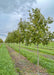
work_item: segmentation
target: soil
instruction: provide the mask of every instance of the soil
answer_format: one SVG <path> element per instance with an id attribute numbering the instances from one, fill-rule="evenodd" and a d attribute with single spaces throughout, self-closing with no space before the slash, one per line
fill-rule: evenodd
<path id="1" fill-rule="evenodd" d="M 7 47 L 7 48 L 11 57 L 13 62 L 14 62 L 16 70 L 19 74 L 20 75 L 38 75 L 37 72 L 38 68 L 36 67 L 38 66 L 32 63 L 28 60 L 25 58 L 27 57 L 25 57 L 11 48 L 8 46 Z M 47 69 L 41 68 L 43 67 L 39 66 L 39 74 L 42 75 L 49 75 L 46 70 Z"/>

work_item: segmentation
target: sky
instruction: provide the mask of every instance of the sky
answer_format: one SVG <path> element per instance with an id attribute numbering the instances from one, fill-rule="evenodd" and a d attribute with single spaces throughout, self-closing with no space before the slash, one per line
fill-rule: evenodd
<path id="1" fill-rule="evenodd" d="M 4 41 L 5 40 L 8 33 L 9 32 L 10 32 L 17 29 L 18 25 L 18 23 L 20 19 L 21 18 L 25 19 L 28 18 L 28 10 L 31 10 L 31 8 L 39 8 L 41 12 L 46 18 L 49 17 L 49 16 L 54 18 L 54 0 L 0 0 L 0 39 L 1 37 Z M 54 30 L 54 23 L 53 23 L 49 25 L 51 27 L 50 30 L 52 33 Z"/>

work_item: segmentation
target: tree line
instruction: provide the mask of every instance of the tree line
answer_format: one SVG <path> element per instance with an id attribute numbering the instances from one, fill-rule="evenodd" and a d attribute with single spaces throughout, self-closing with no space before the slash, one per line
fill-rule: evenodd
<path id="1" fill-rule="evenodd" d="M 0 43 L 3 43 L 3 41 L 0 37 Z"/>
<path id="2" fill-rule="evenodd" d="M 18 29 L 12 32 L 9 32 L 7 37 L 5 41 L 7 43 L 19 43 L 19 52 L 20 50 L 20 43 L 25 43 L 25 45 L 29 45 L 30 43 L 30 46 L 33 42 L 34 45 L 37 45 L 37 60 L 38 72 L 37 70 L 38 74 L 39 75 L 39 51 L 38 46 L 41 42 L 43 45 L 46 45 L 50 42 L 48 41 L 52 41 L 53 38 L 54 40 L 54 31 L 52 34 L 50 30 L 49 32 L 49 28 L 51 27 L 47 26 L 52 23 L 53 23 L 53 18 L 51 17 L 46 18 L 43 16 L 38 8 L 34 9 L 32 7 L 32 11 L 29 10 L 29 14 L 28 21 L 24 20 L 21 18 L 19 23 L 18 24 Z"/>
<path id="3" fill-rule="evenodd" d="M 47 25 L 53 23 L 53 18 L 49 17 L 47 19 L 43 16 L 38 8 L 34 9 L 33 8 L 31 12 L 29 9 L 29 19 L 28 17 L 29 21 L 25 21 L 27 20 L 23 21 L 23 19 L 21 18 L 19 23 L 18 24 L 18 29 L 12 32 L 9 32 L 7 37 L 5 41 L 5 42 L 12 43 L 16 43 L 14 42 L 18 43 L 22 42 L 23 44 L 25 41 L 26 45 L 33 43 L 36 44 L 34 43 L 40 44 L 38 43 L 48 44 L 48 42 L 54 38 L 54 31 L 52 34 L 49 30 L 49 26 Z"/>

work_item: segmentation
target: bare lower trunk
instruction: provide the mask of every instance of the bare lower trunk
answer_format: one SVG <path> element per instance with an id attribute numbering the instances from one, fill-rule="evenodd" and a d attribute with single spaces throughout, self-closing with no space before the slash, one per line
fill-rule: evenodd
<path id="1" fill-rule="evenodd" d="M 39 75 L 39 55 L 38 44 L 37 45 L 37 67 L 38 67 L 37 71 L 38 75 Z"/>
<path id="2" fill-rule="evenodd" d="M 19 44 L 19 53 L 20 51 L 20 42 Z"/>

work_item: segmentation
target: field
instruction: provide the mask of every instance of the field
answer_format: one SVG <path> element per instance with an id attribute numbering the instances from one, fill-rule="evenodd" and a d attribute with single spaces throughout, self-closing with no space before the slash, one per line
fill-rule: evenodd
<path id="1" fill-rule="evenodd" d="M 0 75 L 54 75 L 54 24 L 53 26 L 54 22 L 54 12 L 53 14 L 54 10 L 53 10 L 54 8 L 54 4 L 53 0 L 47 0 L 49 1 L 45 0 L 4 0 L 6 1 L 0 0 Z"/>
<path id="2" fill-rule="evenodd" d="M 20 51 L 19 48 L 19 44 L 13 43 L 8 43 L 6 44 L 2 44 L 0 47 L 0 75 L 17 75 L 17 73 L 15 72 L 17 71 L 19 74 L 20 75 L 38 75 L 36 73 L 37 67 L 34 67 L 37 66 L 37 46 L 36 46 L 33 44 L 28 46 L 24 46 L 26 45 L 21 43 L 20 46 Z M 46 46 L 43 46 L 41 43 L 39 46 L 39 66 L 40 70 L 39 68 L 40 75 L 54 75 L 54 42 L 52 42 Z M 16 68 L 14 68 L 14 63 L 16 67 Z M 14 60 L 13 62 L 11 59 L 11 58 Z M 33 66 L 31 66 L 32 64 Z M 31 69 L 32 67 L 32 71 Z M 15 69 L 17 70 L 15 71 Z M 26 73 L 28 74 L 25 74 Z"/>
<path id="3" fill-rule="evenodd" d="M 19 75 L 15 72 L 14 63 L 13 64 L 12 60 L 9 54 L 7 49 L 6 48 L 5 44 L 2 44 L 0 47 L 0 75 Z"/>

